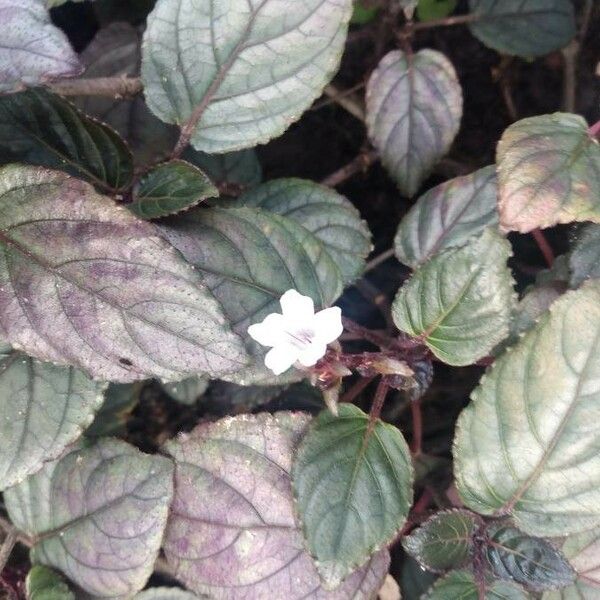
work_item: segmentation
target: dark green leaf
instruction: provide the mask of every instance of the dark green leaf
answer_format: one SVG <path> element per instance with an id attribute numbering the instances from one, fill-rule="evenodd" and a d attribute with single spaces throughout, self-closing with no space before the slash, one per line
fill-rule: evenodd
<path id="1" fill-rule="evenodd" d="M 421 598 L 436 580 L 438 576 L 420 567 L 418 562 L 411 557 L 407 555 L 402 560 L 400 580 L 400 585 L 403 598 L 407 600 Z"/>
<path id="2" fill-rule="evenodd" d="M 206 175 L 200 169 L 182 160 L 173 160 L 154 168 L 142 178 L 137 193 L 135 201 L 127 206 L 131 211 L 142 219 L 151 220 L 175 214 L 189 209 L 206 199 L 218 196 L 219 192 Z"/>
<path id="3" fill-rule="evenodd" d="M 530 596 L 523 588 L 511 582 L 496 580 L 486 581 L 483 586 L 483 599 L 480 593 L 480 589 L 471 572 L 465 571 L 453 571 L 444 577 L 437 580 L 428 593 L 422 598 L 425 600 L 530 600 Z"/>
<path id="4" fill-rule="evenodd" d="M 316 562 L 316 566 L 327 585 L 335 588 L 354 568 L 363 564 L 371 554 L 391 541 L 404 524 L 412 501 L 413 470 L 407 445 L 398 429 L 379 420 L 369 427 L 369 417 L 358 408 L 349 404 L 340 404 L 338 417 L 325 409 L 313 422 L 298 449 L 294 464 L 292 477 L 298 512 L 309 549 Z"/>
<path id="5" fill-rule="evenodd" d="M 262 182 L 262 169 L 255 150 L 249 149 L 223 154 L 207 154 L 188 147 L 182 157 L 202 169 L 216 185 L 227 184 L 244 188 L 250 188 Z"/>
<path id="6" fill-rule="evenodd" d="M 139 401 L 139 394 L 142 383 L 130 384 L 126 384 L 110 383 L 104 394 L 104 401 L 94 420 L 90 426 L 85 432 L 86 437 L 122 436 L 126 430 L 126 422 L 131 412 Z"/>
<path id="7" fill-rule="evenodd" d="M 419 0 L 417 8 L 417 16 L 420 21 L 426 21 L 444 18 L 450 15 L 455 9 L 457 5 L 457 0 Z"/>
<path id="8" fill-rule="evenodd" d="M 60 575 L 51 569 L 43 566 L 33 566 L 29 572 L 26 579 L 26 594 L 27 600 L 75 600 L 75 595 Z"/>

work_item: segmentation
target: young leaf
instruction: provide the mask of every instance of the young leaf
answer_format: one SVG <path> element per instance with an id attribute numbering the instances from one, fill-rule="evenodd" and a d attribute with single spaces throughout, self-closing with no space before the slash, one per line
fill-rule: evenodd
<path id="1" fill-rule="evenodd" d="M 576 570 L 577 578 L 573 584 L 560 590 L 547 592 L 542 596 L 542 600 L 597 600 L 600 596 L 600 527 L 592 530 L 570 536 L 563 542 L 561 550 L 569 560 L 572 566 Z"/>
<path id="2" fill-rule="evenodd" d="M 525 57 L 534 57 L 544 55 L 566 46 L 575 34 L 575 18 L 572 0 L 469 0 L 471 12 L 478 17 L 470 25 L 471 31 L 481 42 L 503 54 L 510 54 Z"/>
<path id="3" fill-rule="evenodd" d="M 393 305 L 393 318 L 398 328 L 413 336 L 419 336 L 436 356 L 448 364 L 459 366 L 471 364 L 485 356 L 507 335 L 513 300 L 513 281 L 506 263 L 510 255 L 510 244 L 492 229 L 488 229 L 480 236 L 461 248 L 447 250 L 425 263 L 399 291 Z"/>
<path id="4" fill-rule="evenodd" d="M 113 127 L 127 141 L 133 152 L 136 164 L 143 165 L 152 164 L 165 159 L 173 148 L 177 139 L 177 129 L 162 122 L 150 112 L 141 94 L 131 98 L 92 96 L 80 97 L 75 100 L 76 105 L 85 113 L 96 117 Z M 84 78 L 120 77 L 139 77 L 141 58 L 141 35 L 137 29 L 127 23 L 115 22 L 100 30 L 81 54 L 81 59 L 85 66 Z"/>
<path id="5" fill-rule="evenodd" d="M 0 93 L 13 92 L 29 85 L 34 86 L 63 77 L 71 77 L 81 73 L 82 67 L 65 34 L 52 24 L 46 9 L 40 0 L 0 0 L 0 38 L 2 42 L 0 49 Z"/>
<path id="6" fill-rule="evenodd" d="M 469 175 L 452 179 L 433 188 L 421 196 L 401 221 L 395 240 L 395 250 L 399 261 L 415 269 L 437 253 L 449 248 L 461 246 L 471 237 L 482 233 L 485 228 L 498 225 L 497 200 L 497 189 L 495 167 L 488 166 Z"/>
<path id="7" fill-rule="evenodd" d="M 335 588 L 351 570 L 363 564 L 371 554 L 391 541 L 404 524 L 412 501 L 413 471 L 408 448 L 399 430 L 379 420 L 370 426 L 368 415 L 352 404 L 340 404 L 338 418 L 326 409 L 316 418 L 299 446 L 293 468 L 293 484 L 299 516 L 310 552 L 326 585 Z"/>
<path id="8" fill-rule="evenodd" d="M 25 588 L 27 600 L 76 600 L 75 595 L 61 576 L 53 570 L 43 566 L 36 565 L 32 567 L 27 576 L 25 584 Z"/>
<path id="9" fill-rule="evenodd" d="M 86 116 L 65 99 L 40 89 L 36 89 L 12 95 L 0 96 L 0 157 L 6 162 L 15 161 L 64 170 L 70 174 L 87 180 L 101 188 L 114 190 L 130 185 L 133 173 L 133 165 L 131 153 L 119 135 L 107 126 Z"/>
<path id="10" fill-rule="evenodd" d="M 574 221 L 588 221 L 600 222 L 600 145 L 588 132 L 587 124 L 581 116 L 564 113 L 522 119 L 511 126 L 504 132 L 497 149 L 500 222 L 505 229 L 523 232 Z"/>
<path id="11" fill-rule="evenodd" d="M 163 234 L 195 268 L 219 302 L 234 330 L 246 339 L 255 361 L 248 369 L 220 377 L 245 385 L 254 383 L 273 382 L 273 375 L 262 365 L 265 349 L 249 340 L 246 332 L 249 325 L 261 321 L 266 315 L 280 310 L 279 299 L 283 293 L 292 288 L 313 299 L 317 308 L 328 306 L 340 295 L 342 288 L 341 274 L 337 266 L 326 250 L 322 242 L 307 230 L 290 219 L 256 208 L 212 208 L 193 211 L 180 218 L 167 219 L 161 227 Z M 274 381 L 284 383 L 282 376 Z"/>
<path id="12" fill-rule="evenodd" d="M 187 591 L 177 588 L 172 588 L 161 587 L 157 588 L 150 588 L 136 595 L 134 600 L 197 600 L 200 598 L 209 598 L 206 596 L 198 596 Z"/>
<path id="13" fill-rule="evenodd" d="M 420 21 L 425 21 L 441 19 L 450 15 L 456 8 L 458 0 L 419 0 L 417 8 L 417 16 Z"/>
<path id="14" fill-rule="evenodd" d="M 244 188 L 250 188 L 262 182 L 262 169 L 255 150 L 249 149 L 223 154 L 207 154 L 188 147 L 183 154 L 183 158 L 202 169 L 217 186 L 227 184 Z"/>
<path id="15" fill-rule="evenodd" d="M 540 591 L 565 587 L 575 580 L 575 572 L 561 552 L 554 546 L 544 539 L 529 536 L 514 527 L 501 525 L 492 528 L 487 548 L 487 559 L 495 575 L 501 578 L 515 581 L 533 591 Z"/>
<path id="16" fill-rule="evenodd" d="M 530 600 L 531 596 L 519 586 L 511 582 L 496 580 L 489 580 L 483 583 L 483 594 L 480 594 L 480 588 L 472 573 L 467 571 L 453 571 L 444 577 L 437 580 L 427 594 L 423 596 L 423 600 Z"/>
<path id="17" fill-rule="evenodd" d="M 366 101 L 367 105 L 367 124 L 371 140 L 380 153 L 383 163 L 403 194 L 413 196 L 436 163 L 449 149 L 458 131 L 462 112 L 462 91 L 453 66 L 443 54 L 433 50 L 426 49 L 409 56 L 398 50 L 388 53 L 381 61 L 368 82 Z"/>
<path id="18" fill-rule="evenodd" d="M 600 278 L 600 226 L 595 224 L 589 224 L 581 228 L 577 234 L 576 240 L 570 252 L 568 261 L 571 274 L 570 283 L 572 287 L 579 287 L 586 279 L 596 279 Z"/>
<path id="19" fill-rule="evenodd" d="M 57 458 L 69 444 L 75 441 L 91 421 L 102 403 L 105 384 L 91 381 L 82 372 L 71 367 L 62 367 L 47 363 L 40 363 L 16 351 L 0 361 L 0 414 L 2 418 L 0 441 L 0 491 L 14 485 L 41 468 L 44 462 Z"/>
<path id="20" fill-rule="evenodd" d="M 127 206 L 131 211 L 142 219 L 152 220 L 185 211 L 206 199 L 218 196 L 219 192 L 206 175 L 198 168 L 182 160 L 173 160 L 157 166 L 144 176 L 140 183 L 135 201 Z"/>
<path id="21" fill-rule="evenodd" d="M 370 231 L 357 210 L 346 198 L 330 188 L 306 180 L 289 178 L 271 181 L 243 195 L 238 202 L 246 206 L 259 207 L 294 220 L 310 231 L 321 240 L 341 271 L 345 284 L 349 283 L 361 274 L 365 265 L 365 260 L 372 248 Z"/>
<path id="22" fill-rule="evenodd" d="M 569 292 L 556 300 L 537 325 L 524 336 L 519 343 L 499 357 L 473 394 L 473 401 L 460 416 L 454 445 L 455 475 L 459 492 L 467 506 L 483 514 L 511 515 L 520 529 L 535 536 L 560 536 L 600 525 L 600 455 L 595 451 L 600 430 L 598 415 L 600 356 L 600 282 L 589 282 L 577 291 Z"/>
<path id="23" fill-rule="evenodd" d="M 165 527 L 172 494 L 173 469 L 171 461 L 163 457 L 146 455 L 122 441 L 106 438 L 89 447 L 73 450 L 60 459 L 45 465 L 41 471 L 6 492 L 4 496 L 9 515 L 15 526 L 35 540 L 31 555 L 32 562 L 56 568 L 89 594 L 102 597 L 130 596 L 142 588 L 153 570 Z"/>
<path id="24" fill-rule="evenodd" d="M 0 169 L 0 247 L 4 251 L 0 260 L 0 325 L 9 342 L 39 359 L 79 366 L 96 378 L 125 382 L 154 376 L 174 381 L 203 371 L 215 376 L 244 367 L 246 356 L 241 340 L 229 330 L 219 306 L 202 284 L 200 278 L 174 249 L 167 244 L 152 225 L 138 220 L 130 212 L 97 193 L 87 184 L 62 174 L 33 167 L 10 165 Z"/>
<path id="25" fill-rule="evenodd" d="M 126 429 L 126 422 L 130 414 L 139 401 L 139 394 L 142 384 L 126 384 L 110 383 L 104 393 L 104 401 L 94 420 L 90 426 L 85 432 L 86 437 L 97 438 L 95 437 L 119 436 L 125 433 Z"/>
<path id="26" fill-rule="evenodd" d="M 481 520 L 474 514 L 465 510 L 448 510 L 437 513 L 409 535 L 403 538 L 402 543 L 404 549 L 420 563 L 422 567 L 435 572 L 442 572 L 449 569 L 463 567 L 469 558 L 473 549 L 473 538 L 481 524 Z"/>
<path id="27" fill-rule="evenodd" d="M 352 12 L 352 0 L 310 0 L 299 2 L 292 0 L 213 0 L 209 3 L 198 3 L 187 0 L 159 0 L 149 17 L 143 45 L 142 75 L 148 106 L 163 121 L 177 124 L 191 134 L 191 143 L 197 149 L 214 154 L 251 147 L 263 143 L 280 134 L 307 109 L 320 94 L 337 69 L 344 45 L 348 22 Z"/>
<path id="28" fill-rule="evenodd" d="M 209 379 L 198 377 L 191 377 L 178 382 L 166 383 L 162 385 L 165 392 L 179 403 L 190 406 L 195 404 L 199 397 L 202 396 L 207 389 L 209 384 Z"/>
<path id="29" fill-rule="evenodd" d="M 362 568 L 347 578 L 335 592 L 324 592 L 314 564 L 305 550 L 301 533 L 296 525 L 290 478 L 293 453 L 310 419 L 299 413 L 279 413 L 275 415 L 263 414 L 224 418 L 219 422 L 200 425 L 191 433 L 166 444 L 166 450 L 175 459 L 175 495 L 164 544 L 165 554 L 177 577 L 196 593 L 205 593 L 215 600 L 240 600 L 250 598 L 272 598 L 275 590 L 278 597 L 294 600 L 311 597 L 320 600 L 366 600 L 373 597 L 383 581 L 389 565 L 387 550 L 378 553 Z"/>

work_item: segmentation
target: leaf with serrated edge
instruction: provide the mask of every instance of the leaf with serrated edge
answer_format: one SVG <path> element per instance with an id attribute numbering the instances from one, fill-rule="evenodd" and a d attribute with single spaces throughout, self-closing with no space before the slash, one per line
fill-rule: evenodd
<path id="1" fill-rule="evenodd" d="M 396 255 L 402 263 L 414 269 L 436 254 L 446 249 L 463 245 L 469 238 L 482 233 L 485 228 L 498 225 L 497 198 L 495 167 L 491 166 L 479 170 L 469 175 L 452 179 L 433 188 L 421 196 L 401 221 L 394 243 Z"/>
<path id="2" fill-rule="evenodd" d="M 91 186 L 60 173 L 33 167 L 12 165 L 0 169 L 0 303 L 0 328 L 12 345 L 42 360 L 79 366 L 95 378 L 125 382 L 152 377 L 175 380 L 203 372 L 216 376 L 245 366 L 246 356 L 241 340 L 230 331 L 219 306 L 202 284 L 200 276 L 161 238 L 157 229 L 95 192 Z"/>
<path id="3" fill-rule="evenodd" d="M 173 160 L 155 167 L 141 179 L 135 200 L 127 206 L 134 214 L 143 219 L 155 219 L 175 214 L 189 209 L 206 199 L 218 196 L 219 192 L 204 172 L 189 163 L 182 160 Z"/>
<path id="4" fill-rule="evenodd" d="M 504 133 L 497 147 L 500 222 L 505 229 L 522 232 L 575 221 L 589 221 L 600 222 L 600 144 L 589 135 L 586 121 L 578 115 L 562 113 L 522 119 L 509 127 Z"/>
<path id="5" fill-rule="evenodd" d="M 91 422 L 102 403 L 105 384 L 92 381 L 82 372 L 71 367 L 62 367 L 39 362 L 18 352 L 14 352 L 0 362 L 0 414 L 2 418 L 0 428 L 0 491 L 18 483 L 41 468 L 44 462 L 54 459 L 70 444 L 74 442 Z"/>
<path id="6" fill-rule="evenodd" d="M 6 507 L 15 526 L 34 539 L 31 554 L 32 562 L 42 564 L 59 569 L 87 593 L 102 597 L 130 596 L 142 588 L 153 570 L 165 527 L 173 490 L 173 465 L 167 458 L 144 454 L 128 444 L 117 439 L 105 438 L 91 446 L 73 450 L 60 459 L 45 465 L 41 471 L 4 493 Z"/>
<path id="7" fill-rule="evenodd" d="M 190 406 L 195 404 L 198 399 L 206 390 L 209 384 L 209 380 L 205 378 L 197 377 L 188 378 L 178 382 L 166 383 L 162 385 L 163 388 L 166 393 L 179 403 Z"/>
<path id="8" fill-rule="evenodd" d="M 480 589 L 471 572 L 465 571 L 452 571 L 448 574 L 437 580 L 427 594 L 423 596 L 421 600 L 530 600 L 531 596 L 522 588 L 514 583 L 500 580 L 486 581 L 483 586 L 483 598 L 480 594 Z"/>
<path id="9" fill-rule="evenodd" d="M 243 195 L 238 202 L 246 206 L 259 207 L 294 220 L 310 231 L 323 242 L 328 252 L 336 262 L 344 278 L 344 283 L 348 284 L 361 274 L 365 265 L 365 260 L 372 248 L 370 231 L 357 210 L 346 198 L 330 188 L 302 179 L 289 178 L 274 180 L 262 185 Z"/>
<path id="10" fill-rule="evenodd" d="M 51 569 L 44 566 L 37 565 L 32 567 L 27 576 L 25 584 L 26 594 L 27 600 L 75 600 L 75 595 L 61 576 Z"/>
<path id="11" fill-rule="evenodd" d="M 6 162 L 23 162 L 66 171 L 70 174 L 87 180 L 100 188 L 111 190 L 122 188 L 130 184 L 133 174 L 133 163 L 131 153 L 119 135 L 107 126 L 85 115 L 65 99 L 41 89 L 37 89 L 6 96 L 0 96 L 0 157 Z"/>
<path id="12" fill-rule="evenodd" d="M 533 591 L 541 591 L 563 587 L 573 583 L 575 576 L 575 572 L 562 553 L 547 540 L 527 535 L 515 527 L 500 525 L 490 527 L 486 551 L 488 562 L 494 574 L 501 578 L 514 581 Z"/>
<path id="13" fill-rule="evenodd" d="M 317 309 L 330 305 L 342 292 L 342 283 L 340 271 L 320 240 L 307 230 L 290 219 L 256 208 L 211 208 L 187 212 L 184 218 L 178 217 L 165 220 L 160 228 L 167 240 L 175 246 L 203 277 L 206 284 L 220 303 L 234 331 L 245 337 L 255 362 L 247 369 L 220 377 L 244 385 L 266 383 L 284 383 L 284 376 L 275 377 L 262 365 L 265 348 L 249 340 L 246 332 L 250 324 L 260 322 L 269 313 L 280 312 L 279 300 L 282 294 L 292 288 L 314 300 Z M 288 373 L 288 377 L 295 377 L 293 370 Z"/>
<path id="14" fill-rule="evenodd" d="M 571 287 L 579 287 L 586 279 L 596 279 L 600 278 L 600 225 L 590 224 L 581 228 L 577 233 L 576 239 L 572 247 L 568 257 L 568 262 L 571 275 L 570 281 Z"/>
<path id="15" fill-rule="evenodd" d="M 438 512 L 410 534 L 402 539 L 402 544 L 406 552 L 413 556 L 424 568 L 436 572 L 441 572 L 453 568 L 459 568 L 465 565 L 471 554 L 473 547 L 473 538 L 481 524 L 479 517 L 469 511 L 461 510 L 450 510 Z"/>
<path id="16" fill-rule="evenodd" d="M 293 453 L 310 419 L 300 413 L 278 413 L 229 417 L 217 422 L 200 425 L 192 432 L 166 444 L 166 449 L 175 461 L 175 495 L 164 543 L 165 554 L 177 577 L 195 592 L 208 594 L 215 600 L 267 600 L 275 596 L 292 600 L 311 597 L 317 600 L 365 600 L 373 598 L 387 572 L 390 557 L 385 549 L 375 555 L 366 566 L 350 575 L 334 593 L 323 590 L 314 564 L 304 549 L 304 542 L 295 520 L 290 477 Z"/>
<path id="17" fill-rule="evenodd" d="M 448 151 L 458 131 L 462 114 L 462 91 L 453 66 L 443 54 L 426 48 L 409 57 L 398 49 L 388 53 L 381 61 L 368 82 L 366 99 L 367 111 L 367 124 L 371 140 L 380 153 L 383 163 L 403 194 L 413 196 L 435 165 Z"/>
<path id="18" fill-rule="evenodd" d="M 511 252 L 509 243 L 493 230 L 487 229 L 482 235 L 460 248 L 450 249 L 435 256 L 416 271 L 411 278 L 399 291 L 394 302 L 392 314 L 397 328 L 413 336 L 420 337 L 436 356 L 448 364 L 459 366 L 471 364 L 488 354 L 495 345 L 506 338 L 514 296 L 513 281 L 506 262 Z"/>
<path id="19" fill-rule="evenodd" d="M 600 596 L 600 527 L 589 531 L 567 537 L 562 544 L 561 549 L 577 573 L 577 578 L 573 585 L 564 588 L 560 590 L 545 592 L 541 600 L 598 600 Z"/>
<path id="20" fill-rule="evenodd" d="M 600 427 L 598 408 L 600 391 L 600 282 L 589 282 L 578 290 L 569 292 L 553 303 L 549 310 L 518 344 L 499 357 L 473 394 L 473 401 L 459 417 L 454 446 L 455 474 L 459 493 L 468 507 L 483 514 L 511 514 L 519 528 L 530 534 L 542 537 L 561 536 L 600 525 L 600 454 L 596 451 Z"/>
<path id="21" fill-rule="evenodd" d="M 525 57 L 534 57 L 543 55 L 566 46 L 575 35 L 575 18 L 572 0 L 469 0 L 470 10 L 476 18 L 469 26 L 473 34 L 486 45 L 504 54 L 510 54 Z"/>
<path id="22" fill-rule="evenodd" d="M 255 150 L 249 149 L 222 154 L 207 154 L 188 147 L 183 154 L 183 158 L 202 169 L 216 185 L 228 184 L 248 188 L 255 186 L 262 181 L 262 168 Z"/>
<path id="23" fill-rule="evenodd" d="M 200 3 L 189 0 L 159 0 L 149 17 L 143 44 L 142 75 L 148 107 L 165 122 L 192 126 L 192 146 L 213 154 L 251 147 L 268 141 L 281 133 L 305 111 L 320 94 L 337 69 L 344 46 L 348 22 L 352 13 L 352 0 L 216 0 Z"/>
<path id="24" fill-rule="evenodd" d="M 39 0 L 0 0 L 0 38 L 2 42 L 0 49 L 0 93 L 12 92 L 30 85 L 38 85 L 58 78 L 75 76 L 82 72 L 82 67 L 65 34 L 53 25 L 43 3 Z"/>
<path id="25" fill-rule="evenodd" d="M 328 587 L 335 588 L 351 570 L 365 563 L 371 554 L 391 541 L 404 524 L 412 501 L 413 470 L 407 445 L 398 429 L 379 420 L 370 425 L 368 416 L 355 406 L 341 403 L 337 417 L 327 410 L 321 412 L 314 421 L 300 444 L 294 463 L 292 478 L 298 513 L 309 548 L 319 572 Z"/>

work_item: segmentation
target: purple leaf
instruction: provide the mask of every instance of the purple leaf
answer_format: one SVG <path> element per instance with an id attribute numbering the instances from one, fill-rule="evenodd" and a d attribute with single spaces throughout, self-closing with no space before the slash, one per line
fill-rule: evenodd
<path id="1" fill-rule="evenodd" d="M 95 192 L 91 186 L 60 173 L 32 167 L 11 165 L 0 170 L 0 330 L 7 342 L 42 360 L 79 366 L 97 378 L 124 382 L 153 377 L 176 380 L 202 372 L 216 376 L 244 367 L 246 355 L 241 341 L 229 328 L 218 304 L 201 283 L 199 275 L 158 234 L 153 225 L 139 220 L 128 211 Z"/>
<path id="2" fill-rule="evenodd" d="M 82 67 L 65 34 L 52 24 L 43 3 L 39 0 L 0 0 L 0 93 L 19 90 L 28 85 L 36 85 L 59 78 L 75 76 L 82 72 Z"/>
<path id="3" fill-rule="evenodd" d="M 90 447 L 74 450 L 59 460 L 46 464 L 41 471 L 5 493 L 6 505 L 14 525 L 34 539 L 31 555 L 33 563 L 57 568 L 87 593 L 100 597 L 130 596 L 142 588 L 153 570 L 166 523 L 169 505 L 172 499 L 172 462 L 163 457 L 146 455 L 123 441 L 107 438 Z"/>
<path id="4" fill-rule="evenodd" d="M 277 589 L 277 597 L 292 600 L 307 598 L 326 600 L 369 599 L 378 590 L 387 571 L 389 557 L 386 550 L 375 554 L 364 567 L 347 577 L 337 590 L 330 592 L 323 589 L 315 567 L 304 547 L 304 542 L 295 519 L 290 477 L 293 453 L 310 419 L 300 413 L 277 413 L 225 418 L 217 423 L 205 424 L 167 444 L 166 448 L 175 460 L 175 495 L 164 543 L 165 553 L 177 576 L 196 592 L 209 594 L 214 600 L 259 600 L 273 598 L 273 591 Z"/>

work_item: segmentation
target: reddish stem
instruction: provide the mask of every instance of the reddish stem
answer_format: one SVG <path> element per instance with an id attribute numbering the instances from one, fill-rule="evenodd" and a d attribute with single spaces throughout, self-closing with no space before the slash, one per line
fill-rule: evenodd
<path id="1" fill-rule="evenodd" d="M 362 377 L 339 398 L 339 403 L 347 403 L 352 402 L 375 378 L 374 376 L 372 377 Z"/>
<path id="2" fill-rule="evenodd" d="M 429 506 L 433 499 L 433 495 L 430 489 L 426 487 L 418 500 L 414 505 L 411 512 L 413 516 L 417 516 L 423 514 Z"/>
<path id="3" fill-rule="evenodd" d="M 531 233 L 539 248 L 548 266 L 548 267 L 552 267 L 555 259 L 553 250 L 542 231 L 539 229 L 533 229 Z"/>
<path id="4" fill-rule="evenodd" d="M 420 399 L 416 399 L 411 402 L 411 410 L 413 426 L 413 434 L 411 446 L 411 451 L 414 456 L 419 456 L 422 452 L 422 437 L 423 427 L 421 405 Z"/>
<path id="5" fill-rule="evenodd" d="M 590 136 L 594 137 L 598 137 L 600 134 L 600 120 L 594 124 L 590 127 L 588 131 Z"/>
<path id="6" fill-rule="evenodd" d="M 372 406 L 369 415 L 369 427 L 372 428 L 376 420 L 379 419 L 381 412 L 389 387 L 386 377 L 382 377 L 379 382 L 376 390 Z M 368 437 L 368 431 L 366 437 Z"/>

